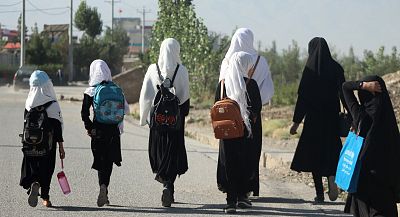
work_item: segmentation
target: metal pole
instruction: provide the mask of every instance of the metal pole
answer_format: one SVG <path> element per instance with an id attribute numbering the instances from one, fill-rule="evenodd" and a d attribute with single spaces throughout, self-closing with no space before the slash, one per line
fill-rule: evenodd
<path id="1" fill-rule="evenodd" d="M 20 58 L 20 67 L 22 67 L 25 63 L 25 0 L 23 0 L 22 3 L 22 8 L 21 25 L 21 40 L 20 45 L 21 43 Z"/>
<path id="2" fill-rule="evenodd" d="M 70 3 L 70 16 L 69 33 L 69 50 L 68 54 L 69 70 L 69 80 L 70 82 L 73 81 L 74 74 L 73 73 L 73 37 L 73 0 L 71 0 Z"/>
<path id="3" fill-rule="evenodd" d="M 112 37 L 113 35 L 114 21 L 114 0 L 112 0 L 112 24 L 111 28 L 112 32 L 111 30 L 112 33 Z"/>
<path id="4" fill-rule="evenodd" d="M 141 51 L 143 55 L 144 53 L 145 37 L 144 38 L 145 30 L 145 16 L 146 10 L 145 12 L 145 8 L 143 5 L 143 9 L 142 13 L 143 11 L 142 20 L 142 42 Z"/>
<path id="5" fill-rule="evenodd" d="M 142 13 L 142 39 L 141 52 L 144 53 L 145 49 L 145 15 L 146 13 L 150 13 L 150 10 L 148 11 L 145 10 L 145 6 L 143 6 L 143 10 L 142 11 L 138 10 L 137 11 L 138 13 Z"/>

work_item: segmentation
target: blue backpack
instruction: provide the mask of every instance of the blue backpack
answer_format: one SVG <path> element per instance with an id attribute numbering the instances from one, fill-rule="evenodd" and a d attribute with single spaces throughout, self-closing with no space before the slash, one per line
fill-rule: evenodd
<path id="1" fill-rule="evenodd" d="M 108 82 L 103 82 L 95 86 L 95 93 L 93 101 L 94 112 L 96 121 L 100 123 L 107 124 L 118 124 L 122 122 L 124 117 L 125 98 L 122 89 L 117 85 L 111 81 L 106 81 Z"/>

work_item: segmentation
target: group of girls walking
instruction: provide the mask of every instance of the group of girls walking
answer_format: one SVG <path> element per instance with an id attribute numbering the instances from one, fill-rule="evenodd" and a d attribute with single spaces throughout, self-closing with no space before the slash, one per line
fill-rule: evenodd
<path id="1" fill-rule="evenodd" d="M 338 114 L 340 110 L 340 99 L 353 118 L 353 126 L 361 126 L 360 136 L 366 137 L 361 156 L 362 162 L 360 178 L 357 192 L 348 195 L 345 211 L 350 212 L 355 216 L 397 216 L 396 202 L 399 198 L 398 192 L 400 180 L 400 138 L 392 105 L 384 82 L 379 76 L 371 76 L 358 81 L 345 82 L 343 69 L 331 56 L 327 42 L 322 38 L 317 37 L 310 41 L 308 49 L 309 56 L 301 79 L 290 133 L 294 135 L 304 118 L 304 125 L 291 167 L 295 171 L 312 173 L 315 185 L 317 203 L 324 201 L 322 177 L 328 177 L 329 196 L 330 200 L 336 200 L 339 191 L 333 181 L 341 148 L 341 141 L 338 131 L 339 127 Z M 262 145 L 262 128 L 261 107 L 270 101 L 274 93 L 274 88 L 267 60 L 258 54 L 253 46 L 254 36 L 250 29 L 240 28 L 233 35 L 230 46 L 222 62 L 218 83 L 215 95 L 215 101 L 228 97 L 238 103 L 245 128 L 243 137 L 232 139 L 220 139 L 216 177 L 218 189 L 226 194 L 226 205 L 223 210 L 227 213 L 235 213 L 237 208 L 252 208 L 249 195 L 260 196 L 259 163 Z M 154 106 L 154 100 L 165 81 L 170 81 L 167 87 L 178 99 L 179 114 L 182 118 L 178 119 L 180 128 L 174 131 L 168 131 L 151 128 L 149 134 L 148 152 L 151 168 L 157 181 L 163 185 L 161 196 L 162 207 L 170 207 L 175 201 L 175 191 L 174 184 L 177 177 L 189 170 L 184 135 L 185 116 L 189 115 L 190 101 L 188 72 L 180 60 L 180 46 L 177 40 L 169 38 L 162 42 L 157 63 L 150 65 L 145 75 L 140 94 L 140 125 L 150 125 Z M 36 206 L 38 200 L 39 190 L 45 206 L 52 206 L 49 197 L 49 185 L 55 166 L 56 146 L 58 142 L 60 158 L 66 157 L 63 147 L 62 126 L 63 122 L 59 105 L 51 81 L 44 71 L 35 71 L 30 78 L 31 87 L 25 107 L 25 113 L 36 107 L 51 102 L 45 109 L 55 132 L 51 151 L 47 157 L 35 158 L 24 156 L 21 172 L 21 186 L 28 190 L 28 201 L 31 206 Z M 96 85 L 112 80 L 110 69 L 104 61 L 95 59 L 90 66 L 89 86 L 84 93 L 81 114 L 87 134 L 91 139 L 91 147 L 94 158 L 92 168 L 98 171 L 99 192 L 97 203 L 99 207 L 109 204 L 108 191 L 113 164 L 120 166 L 122 161 L 120 136 L 123 131 L 123 124 L 104 124 L 96 120 L 96 115 L 90 120 L 91 107 L 94 99 Z M 357 100 L 352 91 L 358 89 L 359 96 Z M 125 112 L 130 110 L 125 101 Z"/>

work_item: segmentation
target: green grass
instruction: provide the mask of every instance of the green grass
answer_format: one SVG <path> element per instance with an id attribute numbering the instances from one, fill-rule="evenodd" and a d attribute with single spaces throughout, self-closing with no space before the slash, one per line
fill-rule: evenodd
<path id="1" fill-rule="evenodd" d="M 278 129 L 287 127 L 289 125 L 289 121 L 286 119 L 272 119 L 270 120 L 264 120 L 262 124 L 263 131 L 263 135 L 268 137 L 272 137 L 274 131 Z"/>
<path id="2" fill-rule="evenodd" d="M 269 120 L 264 120 L 262 124 L 263 132 L 263 136 L 270 137 L 276 139 L 286 139 L 299 138 L 301 133 L 302 127 L 302 125 L 300 125 L 296 135 L 290 135 L 289 131 L 292 123 L 290 120 L 286 119 L 271 119 Z"/>

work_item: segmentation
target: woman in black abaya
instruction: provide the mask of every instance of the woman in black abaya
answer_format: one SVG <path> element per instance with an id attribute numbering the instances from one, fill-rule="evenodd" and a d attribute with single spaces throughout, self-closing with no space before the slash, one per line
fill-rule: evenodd
<path id="1" fill-rule="evenodd" d="M 298 91 L 298 97 L 293 118 L 293 124 L 290 130 L 291 135 L 295 134 L 300 123 L 304 119 L 304 125 L 293 160 L 290 168 L 298 172 L 312 172 L 316 193 L 315 202 L 324 202 L 324 196 L 322 180 L 322 176 L 328 177 L 329 187 L 329 199 L 336 200 L 338 193 L 337 187 L 334 182 L 337 164 L 342 145 L 339 135 L 339 120 L 338 116 L 340 109 L 339 95 L 342 97 L 341 85 L 345 81 L 343 68 L 332 58 L 326 40 L 317 36 L 309 42 L 308 49 L 309 56 L 301 79 Z"/>
<path id="2" fill-rule="evenodd" d="M 397 216 L 396 197 L 400 184 L 400 136 L 392 104 L 384 81 L 378 76 L 369 76 L 359 81 L 351 81 L 343 83 L 343 90 L 346 101 L 351 113 L 354 118 L 353 125 L 355 128 L 364 139 L 364 143 L 359 158 L 361 161 L 361 169 L 356 193 L 349 194 L 346 203 L 345 212 L 351 213 L 355 216 L 365 217 L 370 216 L 382 216 L 393 217 Z M 358 94 L 359 102 L 358 102 L 352 90 L 358 90 Z"/>
<path id="3" fill-rule="evenodd" d="M 262 103 L 259 89 L 256 81 L 248 78 L 248 73 L 253 65 L 252 55 L 245 52 L 237 52 L 232 55 L 227 72 L 223 75 L 222 80 L 219 84 L 215 96 L 215 101 L 221 100 L 221 89 L 222 81 L 224 81 L 224 95 L 235 101 L 239 104 L 242 117 L 246 127 L 244 136 L 239 138 L 229 139 L 221 139 L 219 145 L 219 153 L 217 169 L 217 185 L 220 190 L 227 193 L 227 205 L 223 210 L 227 213 L 235 213 L 237 206 L 241 208 L 248 208 L 253 207 L 246 194 L 252 190 L 249 183 L 254 176 L 253 164 L 254 158 L 252 146 L 256 146 L 257 144 L 250 142 L 253 132 L 257 130 L 254 122 L 261 111 Z"/>
<path id="4" fill-rule="evenodd" d="M 162 43 L 160 47 L 160 54 L 157 64 L 151 64 L 148 69 L 144 78 L 139 100 L 140 108 L 140 124 L 143 126 L 149 123 L 150 111 L 158 90 L 157 88 L 162 82 L 159 77 L 173 81 L 173 88 L 169 89 L 179 98 L 180 104 L 179 106 L 181 118 L 181 128 L 177 131 L 162 131 L 155 129 L 150 129 L 149 140 L 149 154 L 150 164 L 156 180 L 163 184 L 164 188 L 162 194 L 161 200 L 164 207 L 170 207 L 171 203 L 175 202 L 174 195 L 175 188 L 174 183 L 177 177 L 183 174 L 188 170 L 188 166 L 184 134 L 185 118 L 189 113 L 190 102 L 189 87 L 189 78 L 187 70 L 180 60 L 180 46 L 177 40 L 170 38 L 166 38 Z M 175 80 L 173 78 L 176 71 Z"/>

